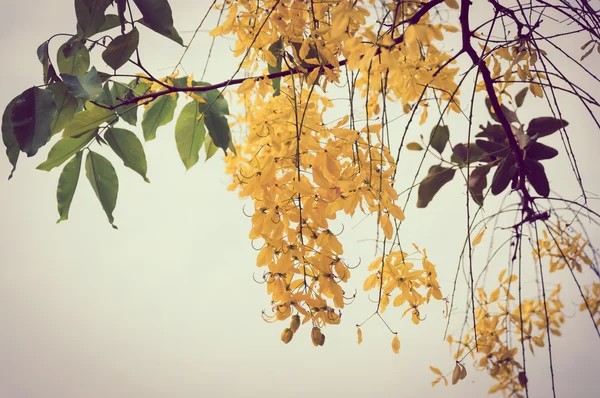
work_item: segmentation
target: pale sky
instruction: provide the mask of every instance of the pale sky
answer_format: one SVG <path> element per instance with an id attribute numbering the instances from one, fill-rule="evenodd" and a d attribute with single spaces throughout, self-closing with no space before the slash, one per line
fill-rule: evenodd
<path id="1" fill-rule="evenodd" d="M 447 344 L 442 340 L 445 324 L 441 302 L 426 306 L 427 320 L 416 326 L 392 306 L 384 317 L 398 333 L 402 346 L 399 356 L 391 353 L 392 334 L 375 318 L 363 327 L 364 343 L 357 345 L 355 324 L 362 322 L 375 308 L 361 286 L 374 253 L 374 219 L 356 226 L 362 218 L 344 221 L 345 258 L 349 264 L 363 263 L 354 273 L 347 290 L 358 290 L 358 299 L 344 310 L 341 326 L 325 327 L 326 345 L 314 348 L 306 324 L 287 346 L 278 339 L 287 322 L 268 324 L 259 317 L 271 300 L 263 287 L 252 280 L 263 272 L 255 266 L 256 253 L 247 237 L 251 220 L 243 215 L 243 206 L 253 206 L 225 189 L 229 183 L 220 154 L 206 163 L 202 160 L 187 173 L 176 152 L 172 123 L 158 130 L 157 139 L 145 144 L 150 185 L 110 154 L 121 184 L 114 221 L 120 230 L 113 230 L 82 173 L 68 221 L 56 225 L 56 185 L 60 171 L 44 172 L 34 168 L 46 158 L 49 144 L 34 158 L 21 157 L 13 180 L 6 181 L 10 168 L 5 156 L 0 162 L 0 226 L 4 261 L 0 281 L 0 397 L 23 398 L 188 398 L 204 396 L 227 397 L 375 396 L 444 397 L 485 396 L 493 380 L 483 372 L 476 372 L 467 359 L 468 377 L 455 386 L 431 388 L 430 364 L 450 373 L 455 365 Z M 3 87 L 0 97 L 1 108 L 26 88 L 41 83 L 41 67 L 36 56 L 36 47 L 54 33 L 75 31 L 73 1 L 2 0 L 0 23 Z M 430 260 L 436 264 L 444 295 L 449 294 L 465 232 L 464 209 L 464 184 L 456 180 L 443 189 L 427 209 L 416 209 L 413 194 L 402 233 L 405 246 L 413 242 L 427 248 Z M 561 338 L 553 338 L 554 363 L 558 396 L 595 397 L 595 379 L 600 362 L 600 343 L 588 317 L 579 314 L 569 274 L 563 273 L 567 321 Z M 600 194 L 596 162 L 600 141 L 589 116 L 573 103 L 563 107 L 587 189 Z M 145 29 L 141 33 L 140 50 L 144 64 L 156 75 L 169 75 L 183 48 Z M 175 24 L 186 44 L 210 1 L 172 0 Z M 234 41 L 218 40 L 204 80 L 214 83 L 229 79 L 237 63 L 229 53 Z M 542 350 L 527 359 L 531 398 L 550 396 L 547 352 Z M 563 154 L 547 163 L 552 186 L 571 200 L 578 195 Z M 200 32 L 183 64 L 187 71 L 201 75 L 210 41 L 207 32 Z M 418 155 L 406 154 L 407 175 L 398 181 L 405 186 L 412 180 Z M 455 309 L 457 322 L 465 314 L 464 301 L 461 295 Z M 415 128 L 410 141 L 417 141 L 419 133 L 429 134 L 430 127 Z M 51 44 L 51 55 L 63 43 L 60 38 Z M 487 122 L 487 115 L 481 114 L 475 125 Z M 458 120 L 456 130 L 449 120 L 451 133 L 462 131 Z M 591 68 L 599 59 L 596 53 L 588 61 Z M 496 267 L 499 272 L 507 256 L 501 256 Z M 542 115 L 533 103 L 527 112 Z M 211 18 L 206 28 L 214 28 L 216 19 Z M 96 66 L 105 67 L 97 53 Z M 489 201 L 491 213 L 497 201 Z M 560 149 L 560 139 L 551 142 Z M 95 149 L 107 155 L 107 148 Z"/>

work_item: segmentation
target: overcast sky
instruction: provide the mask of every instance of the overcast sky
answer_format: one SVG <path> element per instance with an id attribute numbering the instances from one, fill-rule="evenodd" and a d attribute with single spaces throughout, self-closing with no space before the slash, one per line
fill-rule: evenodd
<path id="1" fill-rule="evenodd" d="M 266 324 L 259 315 L 270 306 L 265 287 L 254 282 L 256 252 L 247 238 L 251 222 L 243 213 L 243 206 L 253 206 L 225 189 L 229 182 L 220 156 L 206 163 L 202 160 L 186 174 L 175 147 L 172 124 L 159 129 L 157 139 L 146 144 L 149 185 L 112 155 L 120 184 L 115 220 L 120 230 L 113 230 L 82 173 L 68 220 L 58 225 L 55 197 L 59 169 L 48 172 L 34 170 L 46 157 L 48 145 L 33 160 L 21 156 L 13 181 L 6 181 L 10 168 L 7 159 L 0 160 L 0 225 L 3 259 L 0 281 L 0 396 L 15 398 L 188 398 L 204 396 L 229 397 L 374 396 L 464 397 L 485 395 L 492 381 L 484 372 L 475 372 L 467 360 L 468 377 L 456 386 L 431 388 L 431 364 L 449 373 L 454 365 L 447 343 L 442 341 L 445 324 L 441 302 L 426 306 L 427 320 L 416 326 L 392 307 L 385 317 L 399 334 L 402 347 L 398 356 L 390 348 L 392 336 L 375 318 L 363 327 L 364 343 L 357 346 L 355 326 L 375 309 L 361 285 L 374 252 L 374 219 L 359 225 L 360 217 L 346 224 L 343 236 L 348 264 L 363 262 L 349 286 L 358 290 L 358 300 L 344 311 L 342 326 L 325 328 L 326 346 L 314 348 L 305 325 L 287 346 L 278 339 L 286 323 Z M 28 87 L 41 83 L 41 70 L 35 48 L 55 32 L 74 32 L 75 18 L 71 0 L 42 1 L 4 1 L 0 18 L 3 88 L 0 94 L 0 108 Z M 426 210 L 416 209 L 412 199 L 401 239 L 426 247 L 432 261 L 436 263 L 444 295 L 450 291 L 465 231 L 463 185 L 458 180 L 444 189 Z M 564 273 L 567 310 L 563 338 L 553 340 L 556 381 L 560 396 L 595 397 L 600 344 L 588 318 L 579 315 L 568 274 Z M 600 193 L 597 165 L 598 135 L 588 116 L 575 106 L 564 112 L 571 125 L 572 143 L 589 190 Z M 182 48 L 144 28 L 140 46 L 143 63 L 157 75 L 168 75 L 181 54 Z M 173 0 L 175 24 L 186 43 L 210 1 Z M 236 64 L 229 51 L 235 42 L 220 38 L 215 47 L 205 80 L 214 83 L 230 78 Z M 531 397 L 547 397 L 550 392 L 546 350 L 528 362 Z M 575 200 L 577 191 L 563 154 L 548 165 L 553 188 Z M 210 41 L 206 32 L 200 32 L 183 64 L 187 71 L 201 75 Z M 408 185 L 415 171 L 412 167 L 398 183 Z M 457 320 L 465 314 L 462 298 L 456 308 Z M 530 104 L 527 112 L 537 116 L 542 108 Z M 429 129 L 411 131 L 413 141 Z M 50 46 L 52 55 L 62 43 L 59 39 Z M 487 115 L 481 114 L 475 124 L 486 123 Z M 414 163 L 419 157 L 408 154 L 404 158 Z M 103 70 L 104 64 L 97 56 L 96 65 Z M 216 26 L 212 17 L 206 28 Z M 561 149 L 558 137 L 553 143 Z M 505 255 L 497 264 L 502 268 Z"/>

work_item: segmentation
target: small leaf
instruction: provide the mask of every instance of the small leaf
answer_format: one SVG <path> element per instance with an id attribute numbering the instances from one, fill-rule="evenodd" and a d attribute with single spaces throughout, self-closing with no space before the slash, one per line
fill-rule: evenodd
<path id="1" fill-rule="evenodd" d="M 123 35 L 118 36 L 112 40 L 102 54 L 102 58 L 112 69 L 117 70 L 126 63 L 138 47 L 139 39 L 139 31 L 134 27 L 130 32 Z"/>
<path id="2" fill-rule="evenodd" d="M 485 140 L 476 140 L 476 145 L 480 148 L 485 152 L 491 156 L 500 157 L 504 157 L 509 153 L 509 149 L 506 145 L 493 142 Z"/>
<path id="3" fill-rule="evenodd" d="M 430 370 L 436 374 L 440 376 L 443 376 L 442 372 L 437 368 L 432 366 L 430 366 Z"/>
<path id="4" fill-rule="evenodd" d="M 478 137 L 488 138 L 488 140 L 497 143 L 503 143 L 506 139 L 506 134 L 504 128 L 499 124 L 492 124 L 488 122 L 486 127 L 479 125 L 482 131 L 475 136 Z"/>
<path id="5" fill-rule="evenodd" d="M 63 137 L 76 137 L 98 127 L 103 123 L 113 120 L 116 116 L 114 111 L 96 106 L 90 103 L 86 103 L 87 110 L 76 113 L 72 121 L 65 129 L 63 133 Z"/>
<path id="6" fill-rule="evenodd" d="M 96 131 L 92 130 L 76 138 L 61 138 L 50 150 L 46 161 L 37 166 L 37 169 L 47 171 L 59 166 L 65 162 L 87 145 L 93 138 Z"/>
<path id="7" fill-rule="evenodd" d="M 419 143 L 415 142 L 411 142 L 406 145 L 406 147 L 408 150 L 417 151 L 422 151 L 423 149 L 423 148 Z"/>
<path id="8" fill-rule="evenodd" d="M 530 183 L 538 194 L 543 197 L 548 197 L 550 193 L 550 189 L 549 184 L 543 165 L 539 162 L 526 159 L 525 164 L 527 168 L 527 178 Z"/>
<path id="9" fill-rule="evenodd" d="M 143 16 L 143 20 L 139 22 L 158 33 L 174 41 L 183 46 L 183 41 L 174 27 L 171 8 L 167 0 L 133 0 Z"/>
<path id="10" fill-rule="evenodd" d="M 399 354 L 400 348 L 400 342 L 398 337 L 396 333 L 392 341 L 392 349 L 395 354 Z"/>
<path id="11" fill-rule="evenodd" d="M 357 326 L 357 336 L 358 344 L 360 345 L 362 343 L 363 339 L 362 335 L 362 331 L 359 326 L 358 328 Z"/>
<path id="12" fill-rule="evenodd" d="M 479 244 L 481 241 L 484 235 L 487 228 L 483 228 L 476 236 L 473 240 L 472 243 L 472 245 L 473 247 Z"/>
<path id="13" fill-rule="evenodd" d="M 499 104 L 502 112 L 510 124 L 511 123 L 519 122 L 519 120 L 515 112 L 511 110 L 503 104 Z M 497 121 L 495 122 L 500 122 L 492 107 L 491 101 L 490 101 L 489 97 L 485 99 L 485 103 L 489 113 L 493 120 Z"/>
<path id="14" fill-rule="evenodd" d="M 145 153 L 142 145 L 140 141 L 134 133 L 128 130 L 124 129 L 109 127 L 104 136 L 105 139 L 114 152 L 123 160 L 125 166 L 137 172 L 146 182 L 150 182 L 147 176 L 147 163 Z"/>
<path id="15" fill-rule="evenodd" d="M 528 380 L 526 375 L 525 371 L 520 371 L 518 375 L 519 384 L 520 384 L 522 388 L 525 388 L 527 385 Z"/>
<path id="16" fill-rule="evenodd" d="M 550 135 L 564 127 L 568 126 L 568 122 L 564 120 L 551 117 L 539 117 L 531 120 L 527 129 L 527 134 L 531 136 L 537 134 L 539 138 Z"/>
<path id="17" fill-rule="evenodd" d="M 441 188 L 444 185 L 453 179 L 456 169 L 442 167 L 437 165 L 431 167 L 428 172 L 428 174 L 423 180 L 419 186 L 417 205 L 418 208 L 425 208 Z"/>
<path id="18" fill-rule="evenodd" d="M 65 166 L 60 175 L 57 188 L 57 202 L 58 212 L 60 217 L 57 221 L 58 224 L 60 221 L 67 220 L 71 204 L 78 182 L 82 160 L 82 153 L 80 150 Z"/>
<path id="19" fill-rule="evenodd" d="M 466 165 L 468 160 L 471 164 L 475 162 L 487 162 L 491 161 L 490 157 L 478 146 L 474 143 L 469 143 L 468 146 L 462 143 L 458 143 L 452 150 L 451 161 L 458 164 L 462 167 Z"/>
<path id="20" fill-rule="evenodd" d="M 57 65 L 60 74 L 66 74 L 76 76 L 84 75 L 88 70 L 90 65 L 90 55 L 88 49 L 80 42 L 68 43 L 63 44 L 58 50 L 57 55 Z M 67 56 L 68 52 L 75 50 L 74 53 Z"/>
<path id="21" fill-rule="evenodd" d="M 145 140 L 148 141 L 153 140 L 156 136 L 156 132 L 159 127 L 167 124 L 172 121 L 177 103 L 177 98 L 170 95 L 164 95 L 153 101 L 144 113 L 142 123 L 142 128 Z"/>
<path id="22" fill-rule="evenodd" d="M 60 75 L 68 89 L 76 98 L 80 98 L 84 100 L 93 100 L 102 94 L 102 82 L 94 66 L 90 70 L 90 71 L 80 76 L 65 74 Z"/>
<path id="23" fill-rule="evenodd" d="M 558 155 L 558 151 L 554 148 L 545 145 L 538 142 L 534 142 L 526 148 L 526 159 L 538 160 L 551 159 Z"/>
<path id="24" fill-rule="evenodd" d="M 50 90 L 33 87 L 25 91 L 13 100 L 13 104 L 11 112 L 11 123 L 13 133 L 19 145 L 20 150 L 26 153 L 30 157 L 36 154 L 39 148 L 46 144 L 51 134 L 51 123 L 56 111 L 56 105 L 53 98 L 53 94 Z"/>
<path id="25" fill-rule="evenodd" d="M 508 157 L 504 159 L 497 168 L 493 177 L 491 187 L 491 191 L 493 195 L 498 195 L 505 190 L 512 179 L 516 172 L 515 164 L 515 156 L 511 153 Z"/>
<path id="26" fill-rule="evenodd" d="M 436 125 L 432 130 L 430 134 L 430 144 L 438 153 L 442 154 L 443 151 L 449 139 L 449 130 L 447 126 Z"/>
<path id="27" fill-rule="evenodd" d="M 521 107 L 524 101 L 526 95 L 528 91 L 528 87 L 526 87 L 519 91 L 515 97 L 515 100 L 517 107 Z"/>
<path id="28" fill-rule="evenodd" d="M 12 114 L 12 110 L 16 97 L 8 104 L 4 111 L 2 118 L 2 126 L 1 126 L 3 142 L 6 148 L 6 154 L 9 160 L 13 167 L 9 175 L 8 179 L 10 180 L 13 176 L 17 163 L 20 152 L 18 143 L 14 134 L 11 119 Z"/>
<path id="29" fill-rule="evenodd" d="M 45 41 L 39 46 L 37 50 L 37 54 L 38 58 L 42 65 L 43 69 L 43 80 L 46 85 L 50 83 L 54 82 L 58 80 L 58 78 L 50 60 L 48 48 L 49 41 Z"/>
<path id="30" fill-rule="evenodd" d="M 113 213 L 116 203 L 118 192 L 118 179 L 114 168 L 108 159 L 90 150 L 86 158 L 86 175 L 104 210 L 110 223 L 115 229 Z"/>
<path id="31" fill-rule="evenodd" d="M 452 385 L 454 385 L 458 383 L 458 382 L 461 378 L 461 374 L 462 370 L 458 363 L 456 363 L 455 369 L 454 369 L 452 377 Z"/>
<path id="32" fill-rule="evenodd" d="M 49 85 L 48 89 L 54 93 L 54 100 L 57 110 L 51 124 L 51 136 L 61 132 L 73 119 L 78 107 L 78 101 L 68 90 L 64 83 L 60 82 L 55 84 Z"/>
<path id="33" fill-rule="evenodd" d="M 175 138 L 178 151 L 187 171 L 199 161 L 199 152 L 203 145 L 206 133 L 204 124 L 204 120 L 201 116 L 197 100 L 185 105 L 180 114 L 177 120 L 175 130 Z"/>

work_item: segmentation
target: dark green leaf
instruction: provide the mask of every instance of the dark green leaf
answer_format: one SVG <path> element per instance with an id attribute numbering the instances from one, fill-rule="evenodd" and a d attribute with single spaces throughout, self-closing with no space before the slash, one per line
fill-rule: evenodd
<path id="1" fill-rule="evenodd" d="M 221 90 L 212 90 L 204 92 L 198 92 L 199 95 L 206 100 L 206 103 L 199 103 L 200 112 L 205 113 L 211 113 L 216 116 L 220 116 L 229 115 L 228 103 L 227 102 L 220 91 Z M 200 82 L 199 86 L 209 85 L 206 83 Z"/>
<path id="2" fill-rule="evenodd" d="M 451 161 L 460 165 L 461 167 L 467 164 L 468 159 L 470 163 L 479 162 L 487 162 L 491 161 L 490 157 L 479 147 L 474 143 L 469 143 L 468 146 L 463 143 L 458 143 L 460 144 L 455 145 L 451 157 Z"/>
<path id="3" fill-rule="evenodd" d="M 82 160 L 82 151 L 76 153 L 75 157 L 68 162 L 63 169 L 60 175 L 57 188 L 57 202 L 58 212 L 60 217 L 57 221 L 57 223 L 66 219 L 67 221 L 71 203 L 78 183 Z"/>
<path id="4" fill-rule="evenodd" d="M 67 74 L 60 74 L 69 91 L 77 98 L 80 98 L 84 100 L 93 100 L 102 94 L 102 82 L 94 66 L 90 70 L 90 71 L 80 76 L 76 76 Z"/>
<path id="5" fill-rule="evenodd" d="M 174 27 L 171 8 L 167 0 L 133 0 L 142 14 L 144 19 L 139 21 L 156 32 L 174 41 L 183 46 L 183 41 Z"/>
<path id="6" fill-rule="evenodd" d="M 268 67 L 269 74 L 281 72 L 282 68 L 283 51 L 283 41 L 280 37 L 280 39 L 269 46 L 268 50 L 273 54 L 277 61 L 275 66 L 269 64 Z M 272 79 L 272 83 L 274 91 L 273 95 L 274 97 L 280 95 L 280 82 L 281 78 L 279 76 L 278 78 Z"/>
<path id="7" fill-rule="evenodd" d="M 551 147 L 545 145 L 538 142 L 534 142 L 526 148 L 526 159 L 538 160 L 549 159 L 553 158 L 558 155 L 558 151 Z"/>
<path id="8" fill-rule="evenodd" d="M 211 137 L 214 144 L 218 147 L 222 148 L 226 154 L 230 143 L 231 138 L 231 134 L 227 119 L 223 116 L 215 116 L 213 113 L 209 112 L 204 115 L 204 119 L 205 125 L 208 130 L 208 132 Z"/>
<path id="9" fill-rule="evenodd" d="M 59 49 L 57 53 L 57 65 L 60 74 L 66 74 L 76 76 L 82 75 L 88 71 L 90 64 L 90 57 L 88 49 L 80 42 L 75 42 L 71 44 L 67 43 L 63 44 Z M 76 46 L 76 51 L 73 51 Z M 73 47 L 73 50 L 69 50 Z M 71 55 L 70 52 L 74 52 Z"/>
<path id="10" fill-rule="evenodd" d="M 507 155 L 509 151 L 509 149 L 506 145 L 493 142 L 484 140 L 476 140 L 476 145 L 480 148 L 485 152 L 491 156 L 499 157 L 503 157 Z"/>
<path id="11" fill-rule="evenodd" d="M 138 47 L 139 39 L 139 33 L 135 26 L 130 32 L 123 35 L 118 36 L 112 40 L 102 54 L 103 59 L 112 69 L 117 70 L 126 63 Z"/>
<path id="12" fill-rule="evenodd" d="M 126 20 L 125 14 L 127 7 L 127 0 L 116 0 L 118 12 L 119 23 L 121 26 L 121 30 L 123 34 L 125 32 L 125 28 Z"/>
<path id="13" fill-rule="evenodd" d="M 423 180 L 419 186 L 418 193 L 417 208 L 424 208 L 428 205 L 435 195 L 441 188 L 444 185 L 453 179 L 456 169 L 450 168 L 446 168 L 437 165 L 431 167 L 428 172 L 428 174 Z"/>
<path id="14" fill-rule="evenodd" d="M 95 129 L 103 123 L 110 121 L 116 117 L 114 111 L 102 108 L 89 103 L 86 104 L 87 109 L 81 112 L 76 113 L 71 124 L 68 125 L 63 133 L 63 137 L 76 137 Z"/>
<path id="15" fill-rule="evenodd" d="M 493 195 L 497 195 L 503 192 L 507 188 L 509 184 L 516 172 L 515 161 L 515 156 L 511 153 L 508 157 L 503 160 L 497 168 L 493 177 L 491 186 L 491 190 Z"/>
<path id="16" fill-rule="evenodd" d="M 167 124 L 172 121 L 177 102 L 177 98 L 170 95 L 164 95 L 153 101 L 145 111 L 143 116 L 142 125 L 145 140 L 148 141 L 153 140 L 156 136 L 156 132 L 159 127 Z"/>
<path id="17" fill-rule="evenodd" d="M 104 22 L 100 28 L 99 28 L 97 33 L 99 33 L 113 29 L 119 26 L 120 24 L 120 19 L 118 15 L 112 14 L 107 14 L 106 13 Z"/>
<path id="18" fill-rule="evenodd" d="M 432 130 L 430 134 L 430 146 L 434 148 L 438 153 L 442 154 L 447 143 L 449 139 L 449 130 L 447 126 L 436 125 Z"/>
<path id="19" fill-rule="evenodd" d="M 568 122 L 564 120 L 551 117 L 539 117 L 531 120 L 527 129 L 527 134 L 531 136 L 538 135 L 538 137 L 542 137 L 550 135 L 564 127 L 568 126 Z"/>
<path id="20" fill-rule="evenodd" d="M 521 107 L 524 101 L 526 95 L 528 91 L 528 87 L 526 87 L 519 91 L 515 97 L 515 100 L 517 107 Z"/>
<path id="21" fill-rule="evenodd" d="M 54 82 L 58 80 L 55 70 L 51 63 L 48 50 L 48 41 L 46 41 L 40 45 L 37 50 L 37 54 L 38 58 L 42 65 L 43 69 L 43 78 L 44 84 L 48 84 Z"/>
<path id="22" fill-rule="evenodd" d="M 61 138 L 50 150 L 46 161 L 37 166 L 37 169 L 47 171 L 59 166 L 69 159 L 87 145 L 93 138 L 96 132 L 97 131 L 92 130 L 76 138 Z"/>
<path id="23" fill-rule="evenodd" d="M 199 152 L 204 142 L 206 132 L 204 124 L 204 119 L 200 117 L 200 113 L 197 100 L 185 105 L 180 114 L 177 120 L 175 130 L 175 135 L 176 145 L 181 159 L 188 170 L 198 162 L 199 158 Z"/>
<path id="24" fill-rule="evenodd" d="M 140 141 L 134 133 L 126 129 L 114 128 L 110 127 L 104 136 L 109 145 L 113 150 L 123 161 L 125 166 L 140 174 L 145 182 L 150 182 L 147 176 L 147 165 L 145 153 L 142 145 Z"/>
<path id="25" fill-rule="evenodd" d="M 526 175 L 528 180 L 538 194 L 543 197 L 549 197 L 550 191 L 549 182 L 544 169 L 543 165 L 539 162 L 525 159 L 525 164 L 527 171 Z"/>
<path id="26" fill-rule="evenodd" d="M 141 96 L 147 93 L 148 90 L 150 89 L 151 85 L 147 80 L 140 78 L 136 79 L 134 79 L 130 82 L 128 86 L 132 89 L 133 96 Z"/>
<path id="27" fill-rule="evenodd" d="M 1 129 L 3 142 L 6 148 L 6 154 L 9 160 L 13 167 L 9 175 L 8 179 L 10 180 L 13 176 L 17 163 L 20 152 L 18 143 L 14 134 L 11 120 L 12 112 L 12 108 L 16 99 L 13 99 L 7 106 L 4 111 L 2 118 L 2 125 Z"/>
<path id="28" fill-rule="evenodd" d="M 488 138 L 488 140 L 498 143 L 503 143 L 506 139 L 506 134 L 504 128 L 499 124 L 492 124 L 488 122 L 487 126 L 479 125 L 482 131 L 475 136 L 480 137 Z"/>
<path id="29" fill-rule="evenodd" d="M 112 2 L 112 0 L 75 0 L 75 11 L 77 19 L 78 36 L 84 39 L 90 37 L 100 31 L 101 28 L 105 22 L 105 18 L 104 14 L 106 9 Z"/>
<path id="30" fill-rule="evenodd" d="M 68 90 L 64 83 L 61 82 L 48 86 L 48 89 L 53 92 L 57 111 L 51 123 L 51 134 L 53 135 L 62 131 L 73 119 L 78 107 L 78 101 Z"/>
<path id="31" fill-rule="evenodd" d="M 218 150 L 218 148 L 214 143 L 211 138 L 208 134 L 205 138 L 204 145 L 206 156 L 206 157 L 205 161 L 209 160 Z"/>
<path id="32" fill-rule="evenodd" d="M 483 206 L 484 198 L 483 192 L 487 185 L 487 175 L 490 170 L 490 166 L 485 165 L 477 167 L 471 171 L 468 181 L 469 190 L 473 199 L 479 206 Z"/>
<path id="33" fill-rule="evenodd" d="M 16 98 L 12 108 L 11 121 L 13 132 L 19 145 L 20 150 L 24 152 L 29 156 L 35 155 L 40 147 L 46 144 L 51 134 L 51 123 L 56 111 L 56 106 L 53 98 L 53 94 L 50 90 L 33 87 L 25 91 Z"/>
<path id="34" fill-rule="evenodd" d="M 113 212 L 115 208 L 118 192 L 118 179 L 114 168 L 108 159 L 93 151 L 89 151 L 86 160 L 86 175 L 104 210 L 111 225 L 116 229 L 114 222 Z"/>

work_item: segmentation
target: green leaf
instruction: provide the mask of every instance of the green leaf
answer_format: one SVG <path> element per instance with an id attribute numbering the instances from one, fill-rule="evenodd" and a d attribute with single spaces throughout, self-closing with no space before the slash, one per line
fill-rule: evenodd
<path id="1" fill-rule="evenodd" d="M 508 186 L 516 172 L 515 161 L 515 157 L 512 153 L 504 159 L 497 168 L 492 179 L 491 189 L 492 195 L 498 195 L 504 191 Z"/>
<path id="2" fill-rule="evenodd" d="M 66 128 L 63 133 L 63 137 L 77 137 L 91 130 L 95 129 L 103 123 L 110 121 L 116 117 L 114 111 L 96 106 L 88 102 L 86 105 L 86 110 L 76 113 L 71 123 Z"/>
<path id="3" fill-rule="evenodd" d="M 76 138 L 63 138 L 56 142 L 56 143 L 50 150 L 46 161 L 37 166 L 37 169 L 47 171 L 59 166 L 69 159 L 83 148 L 93 139 L 96 131 L 92 130 Z"/>
<path id="4" fill-rule="evenodd" d="M 198 92 L 199 95 L 206 100 L 206 103 L 199 103 L 200 112 L 205 113 L 211 113 L 215 116 L 220 116 L 229 115 L 229 111 L 228 104 L 226 100 L 223 96 L 220 90 L 211 90 L 204 92 Z M 208 83 L 201 82 L 197 85 L 202 86 L 208 85 Z"/>
<path id="5" fill-rule="evenodd" d="M 105 17 L 104 23 L 99 28 L 97 33 L 99 33 L 107 31 L 113 29 L 117 27 L 121 24 L 119 15 L 114 14 L 107 14 L 103 17 Z"/>
<path id="6" fill-rule="evenodd" d="M 408 150 L 417 151 L 421 151 L 424 149 L 419 143 L 415 142 L 411 142 L 406 145 L 406 147 Z"/>
<path id="7" fill-rule="evenodd" d="M 204 122 L 207 129 L 211 137 L 214 144 L 218 147 L 222 148 L 226 155 L 230 142 L 231 138 L 231 134 L 227 119 L 223 116 L 215 116 L 212 112 L 207 112 L 204 116 Z"/>
<path id="8" fill-rule="evenodd" d="M 118 36 L 112 40 L 102 54 L 103 59 L 112 69 L 117 70 L 126 63 L 138 47 L 139 41 L 139 31 L 134 27 L 130 32 L 123 35 Z"/>
<path id="9" fill-rule="evenodd" d="M 48 89 L 53 92 L 57 111 L 51 123 L 51 134 L 53 135 L 61 132 L 73 119 L 78 107 L 78 101 L 68 90 L 64 83 L 61 82 L 48 86 Z"/>
<path id="10" fill-rule="evenodd" d="M 115 106 L 133 97 L 133 93 L 131 89 L 127 86 L 120 83 L 114 82 L 111 89 L 112 101 Z M 119 115 L 119 117 L 129 124 L 135 126 L 137 123 L 137 114 L 138 104 L 129 104 L 116 109 L 116 111 Z"/>
<path id="11" fill-rule="evenodd" d="M 56 111 L 56 106 L 53 98 L 53 94 L 50 90 L 33 87 L 25 91 L 14 100 L 11 116 L 11 121 L 13 132 L 19 145 L 20 150 L 26 153 L 29 157 L 34 156 L 41 147 L 47 143 L 51 133 L 51 123 Z"/>
<path id="12" fill-rule="evenodd" d="M 517 107 L 521 107 L 524 101 L 526 95 L 528 91 L 528 87 L 526 87 L 519 91 L 515 97 L 515 100 Z"/>
<path id="13" fill-rule="evenodd" d="M 76 76 L 82 75 L 88 71 L 90 64 L 90 57 L 88 49 L 80 42 L 71 43 L 67 42 L 60 47 L 57 53 L 57 65 L 60 74 L 66 74 Z M 76 49 L 73 54 L 69 53 Z"/>
<path id="14" fill-rule="evenodd" d="M 531 136 L 538 135 L 538 137 L 542 137 L 550 135 L 564 127 L 568 126 L 568 122 L 564 120 L 551 117 L 539 117 L 531 120 L 528 126 L 527 130 L 527 134 Z"/>
<path id="15" fill-rule="evenodd" d="M 80 150 L 64 167 L 60 175 L 57 188 L 57 205 L 59 216 L 57 223 L 68 219 L 69 210 L 78 183 L 82 160 L 82 153 Z"/>
<path id="16" fill-rule="evenodd" d="M 473 199 L 479 206 L 483 206 L 484 198 L 483 192 L 487 185 L 487 175 L 489 172 L 491 167 L 487 165 L 477 167 L 471 171 L 468 181 L 469 190 Z"/>
<path id="17" fill-rule="evenodd" d="M 164 95 L 153 101 L 144 113 L 142 123 L 142 128 L 145 140 L 148 141 L 153 140 L 156 136 L 156 132 L 159 127 L 167 124 L 172 121 L 177 102 L 177 98 L 170 95 Z"/>
<path id="18" fill-rule="evenodd" d="M 174 27 L 171 8 L 167 0 L 133 0 L 143 16 L 143 20 L 138 21 L 158 33 L 174 41 L 183 46 L 183 41 Z"/>
<path id="19" fill-rule="evenodd" d="M 80 76 L 65 74 L 60 74 L 69 91 L 77 98 L 80 98 L 86 100 L 93 100 L 102 94 L 102 82 L 94 66 L 90 70 L 90 71 Z"/>
<path id="20" fill-rule="evenodd" d="M 549 159 L 553 158 L 558 155 L 558 151 L 554 148 L 545 145 L 538 142 L 533 142 L 527 147 L 526 152 L 526 159 L 539 160 Z"/>
<path id="21" fill-rule="evenodd" d="M 124 129 L 110 127 L 104 136 L 105 139 L 113 150 L 123 161 L 125 166 L 140 174 L 144 180 L 149 183 L 150 182 L 147 176 L 147 163 L 145 153 L 142 145 L 140 141 L 134 133 L 128 130 Z"/>
<path id="22" fill-rule="evenodd" d="M 6 154 L 9 160 L 13 167 L 9 175 L 8 179 L 10 180 L 13 176 L 17 163 L 20 152 L 18 143 L 14 134 L 11 120 L 12 110 L 14 103 L 17 99 L 13 99 L 7 106 L 4 111 L 2 118 L 2 125 L 1 129 L 3 142 L 6 148 Z"/>
<path id="23" fill-rule="evenodd" d="M 205 161 L 207 161 L 218 151 L 218 147 L 215 145 L 210 136 L 211 135 L 209 135 L 205 137 L 204 145 L 206 156 L 206 157 Z"/>
<path id="24" fill-rule="evenodd" d="M 200 117 L 201 115 L 197 101 L 193 101 L 184 106 L 177 120 L 175 130 L 175 138 L 178 151 L 187 171 L 199 161 L 199 152 L 204 142 L 206 132 L 204 124 L 204 119 Z"/>
<path id="25" fill-rule="evenodd" d="M 456 169 L 450 168 L 445 168 L 436 164 L 430 168 L 427 175 L 423 180 L 419 186 L 418 193 L 417 208 L 424 208 L 428 205 L 435 195 L 441 188 L 444 185 L 453 179 Z"/>
<path id="26" fill-rule="evenodd" d="M 108 159 L 90 150 L 86 158 L 86 175 L 104 210 L 111 225 L 116 229 L 114 222 L 113 212 L 115 208 L 118 192 L 118 179 L 114 168 Z"/>
<path id="27" fill-rule="evenodd" d="M 525 159 L 525 163 L 527 170 L 526 174 L 528 180 L 538 194 L 543 197 L 549 197 L 550 191 L 549 182 L 544 169 L 543 165 L 539 162 Z"/>
<path id="28" fill-rule="evenodd" d="M 430 146 L 434 148 L 438 153 L 442 154 L 447 143 L 449 139 L 449 130 L 447 126 L 436 125 L 432 130 L 430 134 Z"/>
<path id="29" fill-rule="evenodd" d="M 269 46 L 268 50 L 273 54 L 277 61 L 275 66 L 268 65 L 268 70 L 269 74 L 281 72 L 282 68 L 283 51 L 283 41 L 281 38 Z M 272 83 L 274 91 L 273 97 L 280 95 L 280 82 L 281 78 L 280 77 L 272 79 Z"/>
<path id="30" fill-rule="evenodd" d="M 112 0 L 75 0 L 75 10 L 77 21 L 78 35 L 84 39 L 90 37 L 95 34 L 98 33 L 105 22 L 105 18 L 104 14 L 106 9 L 112 2 Z"/>
<path id="31" fill-rule="evenodd" d="M 58 81 L 58 77 L 52 64 L 51 63 L 48 50 L 48 46 L 49 42 L 45 41 L 39 46 L 37 50 L 37 54 L 38 58 L 42 65 L 43 69 L 43 80 L 46 85 L 53 82 Z"/>

